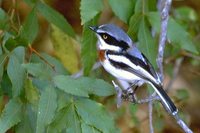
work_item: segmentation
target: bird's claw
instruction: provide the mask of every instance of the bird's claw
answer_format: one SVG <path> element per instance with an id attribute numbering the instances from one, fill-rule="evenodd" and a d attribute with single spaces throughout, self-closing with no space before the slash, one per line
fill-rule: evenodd
<path id="1" fill-rule="evenodd" d="M 117 108 L 119 108 L 122 104 L 122 100 L 129 101 L 135 103 L 136 99 L 135 95 L 133 94 L 135 93 L 130 92 L 127 90 L 122 90 L 113 80 L 112 82 L 117 93 Z"/>

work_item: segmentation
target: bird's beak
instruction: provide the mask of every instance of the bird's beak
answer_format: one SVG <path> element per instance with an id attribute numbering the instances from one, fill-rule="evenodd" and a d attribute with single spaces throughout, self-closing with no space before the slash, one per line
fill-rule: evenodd
<path id="1" fill-rule="evenodd" d="M 89 26 L 89 27 L 92 31 L 96 32 L 98 28 L 98 26 Z"/>

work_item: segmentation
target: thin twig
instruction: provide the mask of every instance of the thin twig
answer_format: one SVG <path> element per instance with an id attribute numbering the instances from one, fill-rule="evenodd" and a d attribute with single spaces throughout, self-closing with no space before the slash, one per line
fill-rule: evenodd
<path id="1" fill-rule="evenodd" d="M 184 51 L 180 53 L 184 56 L 186 56 L 192 58 L 196 60 L 200 60 L 200 56 L 196 55 L 193 54 L 186 51 Z"/>
<path id="2" fill-rule="evenodd" d="M 151 100 L 148 104 L 149 112 L 149 123 L 150 133 L 154 133 L 153 122 L 153 118 L 152 113 L 153 115 L 152 111 L 153 113 L 153 103 Z"/>
<path id="3" fill-rule="evenodd" d="M 32 54 L 32 52 L 33 52 L 46 63 L 55 71 L 55 66 L 51 64 L 43 57 L 42 57 L 40 53 L 38 53 L 34 48 L 33 49 L 31 45 L 28 46 Z"/>

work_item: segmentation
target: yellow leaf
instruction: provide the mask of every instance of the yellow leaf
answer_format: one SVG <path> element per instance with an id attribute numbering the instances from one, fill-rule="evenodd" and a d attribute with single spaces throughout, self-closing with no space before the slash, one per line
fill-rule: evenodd
<path id="1" fill-rule="evenodd" d="M 77 41 L 72 38 L 56 27 L 57 26 L 52 25 L 51 39 L 53 44 L 55 55 L 64 65 L 69 72 L 74 73 L 78 71 L 79 69 L 79 52 L 80 46 Z"/>

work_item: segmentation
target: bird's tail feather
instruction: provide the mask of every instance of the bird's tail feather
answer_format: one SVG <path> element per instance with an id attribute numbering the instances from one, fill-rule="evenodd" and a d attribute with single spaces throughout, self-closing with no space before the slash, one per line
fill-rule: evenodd
<path id="1" fill-rule="evenodd" d="M 150 82 L 152 83 L 150 83 L 156 92 L 159 96 L 161 100 L 162 104 L 170 114 L 174 115 L 177 114 L 178 110 L 170 98 L 164 90 L 162 86 L 162 85 L 154 83 Z"/>

